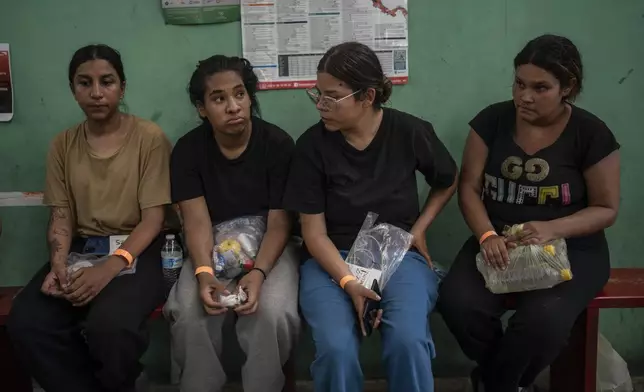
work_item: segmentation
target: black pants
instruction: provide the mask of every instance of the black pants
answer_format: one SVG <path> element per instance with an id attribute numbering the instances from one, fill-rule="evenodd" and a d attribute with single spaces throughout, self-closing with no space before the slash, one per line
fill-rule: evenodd
<path id="1" fill-rule="evenodd" d="M 67 300 L 54 298 L 41 293 L 40 289 L 45 277 L 50 271 L 49 263 L 42 268 L 15 299 L 7 325 L 10 337 L 25 368 L 47 392 L 132 392 L 142 368 L 139 360 L 147 348 L 148 340 L 146 321 L 151 312 L 165 300 L 160 252 L 163 243 L 161 235 L 139 257 L 135 273 L 114 278 L 89 305 L 81 308 L 73 307 Z M 81 252 L 85 241 L 75 239 L 71 252 Z"/>
<path id="2" fill-rule="evenodd" d="M 473 237 L 466 242 L 440 287 L 438 307 L 446 323 L 467 356 L 478 363 L 481 377 L 487 391 L 500 392 L 516 392 L 518 388 L 531 385 L 540 372 L 553 362 L 566 344 L 575 320 L 607 282 L 610 272 L 608 247 L 603 233 L 593 241 L 568 240 L 568 253 L 574 278 L 549 289 L 509 294 L 494 294 L 487 290 L 483 277 L 476 268 L 475 257 L 480 250 L 477 240 Z M 517 310 L 511 318 L 504 334 L 500 318 L 507 310 L 505 306 L 508 296 L 513 296 Z"/>

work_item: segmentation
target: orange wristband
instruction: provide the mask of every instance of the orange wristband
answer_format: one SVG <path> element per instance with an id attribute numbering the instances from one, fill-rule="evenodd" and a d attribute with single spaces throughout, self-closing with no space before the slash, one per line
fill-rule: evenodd
<path id="1" fill-rule="evenodd" d="M 131 267 L 132 264 L 134 260 L 134 258 L 131 253 L 124 249 L 120 248 L 114 251 L 113 255 L 123 257 L 121 258 L 125 259 L 128 265 L 127 268 Z"/>
<path id="2" fill-rule="evenodd" d="M 494 231 L 487 231 L 481 236 L 479 240 L 479 244 L 481 244 L 488 238 L 492 236 L 498 236 L 498 234 Z"/>
<path id="3" fill-rule="evenodd" d="M 339 284 L 343 291 L 345 286 L 348 282 L 353 281 L 358 279 L 355 276 L 351 275 L 346 275 L 341 279 Z"/>
<path id="4" fill-rule="evenodd" d="M 195 271 L 195 276 L 201 273 L 207 273 L 213 276 L 214 276 L 214 272 L 213 268 L 206 266 L 200 266 L 202 267 L 198 267 Z"/>

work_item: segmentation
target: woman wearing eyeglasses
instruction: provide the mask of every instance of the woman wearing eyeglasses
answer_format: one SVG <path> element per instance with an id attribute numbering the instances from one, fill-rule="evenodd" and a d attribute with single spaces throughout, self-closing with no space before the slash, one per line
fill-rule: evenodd
<path id="1" fill-rule="evenodd" d="M 285 195 L 285 206 L 300 213 L 305 249 L 305 261 L 301 268 L 300 303 L 304 317 L 312 329 L 317 352 L 311 370 L 316 391 L 353 392 L 363 391 L 363 378 L 359 360 L 359 344 L 369 327 L 378 328 L 382 333 L 383 358 L 391 390 L 411 392 L 433 391 L 431 360 L 435 354 L 427 317 L 436 303 L 438 278 L 433 269 L 425 240 L 426 230 L 454 193 L 457 173 L 456 164 L 445 147 L 437 137 L 430 123 L 406 113 L 382 107 L 391 94 L 391 83 L 384 75 L 376 53 L 363 44 L 350 41 L 331 48 L 319 62 L 316 88 L 308 91 L 321 115 L 321 121 L 306 131 L 298 140 Z M 382 297 L 361 285 L 351 273 L 344 260 L 369 211 L 380 214 L 378 222 L 386 222 L 411 232 L 414 237 L 413 247 L 381 293 Z M 416 171 L 421 171 L 431 188 L 425 207 L 419 212 Z M 364 326 L 363 311 L 367 299 L 378 301 L 380 310 Z"/>

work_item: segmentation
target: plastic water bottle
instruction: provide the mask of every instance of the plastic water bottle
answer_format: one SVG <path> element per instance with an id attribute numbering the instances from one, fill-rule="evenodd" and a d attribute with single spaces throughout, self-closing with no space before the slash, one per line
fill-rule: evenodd
<path id="1" fill-rule="evenodd" d="M 167 291 L 169 291 L 178 279 L 183 263 L 183 252 L 181 247 L 173 234 L 168 234 L 164 245 L 161 251 L 162 264 L 163 268 L 163 274 Z"/>

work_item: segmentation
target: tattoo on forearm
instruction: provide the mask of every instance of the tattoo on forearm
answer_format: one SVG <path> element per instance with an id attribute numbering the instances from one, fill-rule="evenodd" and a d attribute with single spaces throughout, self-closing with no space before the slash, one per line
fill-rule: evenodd
<path id="1" fill-rule="evenodd" d="M 66 237 L 70 236 L 70 230 L 66 227 L 68 222 L 64 222 L 68 219 L 68 214 L 65 208 L 55 207 L 51 210 L 49 225 L 49 237 L 58 235 Z"/>
<path id="2" fill-rule="evenodd" d="M 57 235 L 68 237 L 70 235 L 68 230 L 65 228 L 54 228 L 53 231 L 54 234 Z"/>
<path id="3" fill-rule="evenodd" d="M 50 242 L 50 247 L 51 251 L 55 253 L 61 250 L 62 250 L 62 245 L 58 239 L 57 238 L 53 238 Z"/>
<path id="4" fill-rule="evenodd" d="M 50 224 L 54 223 L 56 221 L 63 219 L 67 219 L 67 213 L 65 208 L 55 207 L 51 210 L 50 220 Z"/>
<path id="5" fill-rule="evenodd" d="M 50 239 L 49 243 L 50 253 L 50 259 L 51 261 L 55 261 L 59 259 L 61 259 L 66 256 L 60 253 L 63 249 L 63 245 L 57 238 L 53 237 L 55 238 Z"/>
<path id="6" fill-rule="evenodd" d="M 64 248 L 63 243 L 68 241 L 63 237 L 70 237 L 70 230 L 68 227 L 68 213 L 66 208 L 54 207 L 51 211 L 49 223 L 49 228 L 48 239 L 50 254 L 50 259 L 52 262 L 64 259 L 68 256 L 63 253 Z"/>

